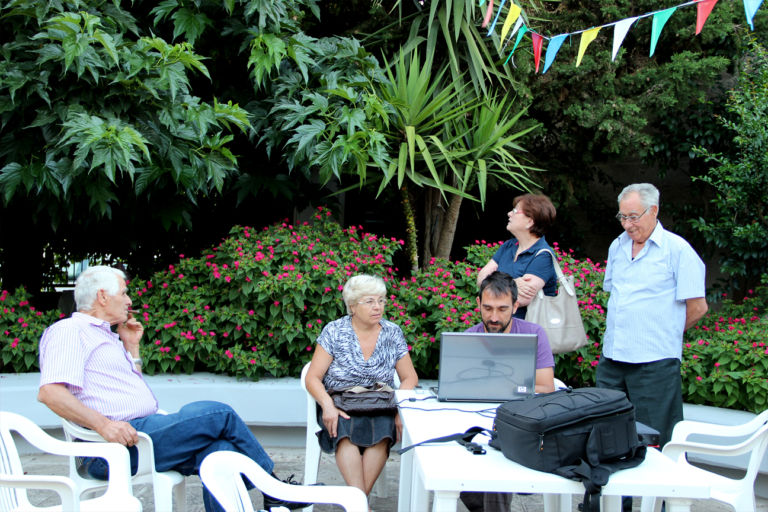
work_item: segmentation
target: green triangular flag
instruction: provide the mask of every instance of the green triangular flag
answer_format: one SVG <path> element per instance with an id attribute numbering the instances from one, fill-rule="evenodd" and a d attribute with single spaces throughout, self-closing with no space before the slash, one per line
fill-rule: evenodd
<path id="1" fill-rule="evenodd" d="M 653 56 L 656 47 L 657 41 L 664 26 L 674 12 L 676 11 L 677 7 L 674 7 L 658 12 L 653 15 L 652 24 L 651 44 L 650 51 L 650 56 Z"/>

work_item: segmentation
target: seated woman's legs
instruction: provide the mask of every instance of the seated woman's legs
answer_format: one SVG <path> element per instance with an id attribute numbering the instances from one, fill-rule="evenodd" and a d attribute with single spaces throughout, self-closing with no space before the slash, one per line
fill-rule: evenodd
<path id="1" fill-rule="evenodd" d="M 374 484 L 381 472 L 387 460 L 389 439 L 385 439 L 373 446 L 365 448 L 361 455 L 359 447 L 353 444 L 348 438 L 339 441 L 336 451 L 336 463 L 347 485 L 359 488 L 369 495 Z"/>

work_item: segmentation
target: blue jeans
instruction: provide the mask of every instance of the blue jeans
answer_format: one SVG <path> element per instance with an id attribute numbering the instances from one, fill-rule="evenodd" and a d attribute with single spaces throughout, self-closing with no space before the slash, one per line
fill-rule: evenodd
<path id="1" fill-rule="evenodd" d="M 183 406 L 178 412 L 165 415 L 157 414 L 135 419 L 129 422 L 136 430 L 146 433 L 151 437 L 154 446 L 155 466 L 157 471 L 175 470 L 185 475 L 196 474 L 203 459 L 210 453 L 217 451 L 233 451 L 241 453 L 252 459 L 268 473 L 272 473 L 274 463 L 242 420 L 229 405 L 212 401 L 198 401 Z M 106 479 L 107 469 L 104 459 L 88 459 L 85 464 L 89 473 L 96 478 Z M 224 511 L 204 486 L 204 503 L 206 512 Z M 137 451 L 130 448 L 132 472 L 137 470 Z"/>

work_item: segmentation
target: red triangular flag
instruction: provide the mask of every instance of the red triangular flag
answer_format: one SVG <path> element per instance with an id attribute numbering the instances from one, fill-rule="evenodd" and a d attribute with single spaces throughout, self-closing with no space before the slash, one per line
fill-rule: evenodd
<path id="1" fill-rule="evenodd" d="M 486 12 L 481 27 L 484 28 L 487 26 L 493 13 L 494 1 L 495 0 L 490 0 L 488 4 Z"/>
<path id="2" fill-rule="evenodd" d="M 697 3 L 697 13 L 696 32 L 696 36 L 700 33 L 707 19 L 718 0 L 702 0 Z"/>
<path id="3" fill-rule="evenodd" d="M 538 73 L 542 48 L 543 38 L 540 34 L 533 32 L 532 31 L 531 35 L 533 46 L 534 57 L 535 63 L 535 72 Z"/>

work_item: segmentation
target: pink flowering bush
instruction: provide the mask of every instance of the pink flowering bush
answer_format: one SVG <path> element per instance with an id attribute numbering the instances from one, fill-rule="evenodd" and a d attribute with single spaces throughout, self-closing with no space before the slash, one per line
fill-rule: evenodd
<path id="1" fill-rule="evenodd" d="M 684 398 L 687 402 L 748 410 L 756 413 L 768 409 L 768 317 L 766 311 L 768 292 L 764 286 L 752 293 L 740 303 L 725 299 L 723 308 L 706 316 L 700 323 L 687 331 L 683 351 L 682 373 Z"/>
<path id="2" fill-rule="evenodd" d="M 38 357 L 38 342 L 40 336 L 47 326 L 57 320 L 60 316 L 57 311 L 39 311 L 29 303 L 29 294 L 21 287 L 12 294 L 5 290 L 0 291 L 0 329 L 2 333 L 0 344 L 0 373 L 12 373 L 31 372 L 39 370 Z"/>
<path id="3" fill-rule="evenodd" d="M 179 262 L 145 280 L 137 278 L 129 282 L 135 306 L 145 326 L 144 369 L 147 373 L 209 371 L 256 379 L 262 375 L 282 376 L 297 375 L 302 367 L 311 357 L 315 340 L 326 323 L 345 314 L 341 293 L 342 286 L 351 275 L 370 272 L 388 279 L 393 275 L 392 256 L 402 243 L 398 240 L 381 238 L 358 227 L 343 228 L 331 220 L 329 210 L 319 207 L 312 222 L 294 226 L 285 222 L 259 230 L 248 227 L 235 227 L 219 245 L 195 258 L 180 256 Z"/>
<path id="4" fill-rule="evenodd" d="M 341 295 L 342 286 L 351 275 L 365 272 L 382 276 L 388 284 L 387 317 L 403 329 L 415 367 L 421 378 L 437 378 L 440 332 L 462 331 L 482 320 L 476 304 L 476 273 L 491 257 L 501 243 L 479 241 L 468 247 L 465 261 L 431 260 L 417 274 L 403 278 L 391 262 L 402 241 L 378 237 L 359 226 L 344 228 L 331 220 L 329 211 L 319 207 L 312 222 L 294 226 L 286 222 L 259 229 L 235 226 L 221 243 L 197 257 L 179 256 L 179 262 L 147 278 L 134 278 L 129 281 L 130 292 L 145 328 L 142 351 L 146 373 L 211 371 L 255 380 L 262 376 L 297 376 L 312 354 L 316 338 L 327 323 L 346 314 Z M 758 411 L 768 407 L 768 281 L 741 302 L 728 300 L 685 334 L 682 368 L 684 401 Z M 608 294 L 602 290 L 605 262 L 576 258 L 572 251 L 553 245 L 563 272 L 574 277 L 582 317 L 590 343 L 577 351 L 556 356 L 555 376 L 574 387 L 593 386 L 600 356 Z M 38 371 L 37 343 L 44 329 L 60 317 L 57 311 L 41 312 L 32 307 L 24 290 L 0 292 L 1 372 Z"/>

